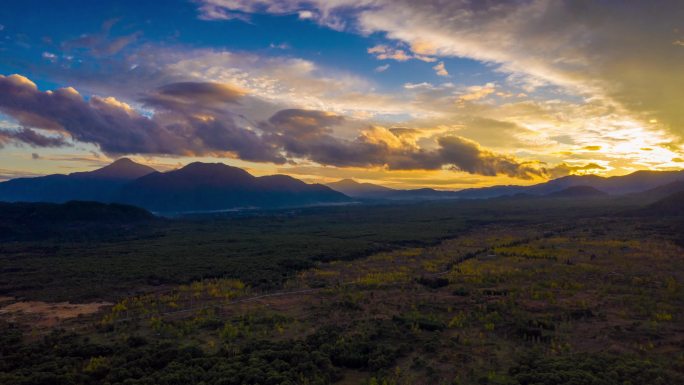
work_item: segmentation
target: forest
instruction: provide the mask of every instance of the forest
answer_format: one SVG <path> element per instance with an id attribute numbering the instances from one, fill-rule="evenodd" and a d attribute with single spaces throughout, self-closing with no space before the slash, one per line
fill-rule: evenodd
<path id="1" fill-rule="evenodd" d="M 90 231 L 76 231 L 65 225 L 53 233 L 11 233 L 1 245 L 0 350 L 0 384 L 369 384 L 684 384 L 684 330 L 680 327 L 684 303 L 681 217 L 653 214 L 633 200 L 599 197 L 587 199 L 494 199 L 240 212 L 170 218 L 142 217 L 130 223 L 76 217 Z"/>

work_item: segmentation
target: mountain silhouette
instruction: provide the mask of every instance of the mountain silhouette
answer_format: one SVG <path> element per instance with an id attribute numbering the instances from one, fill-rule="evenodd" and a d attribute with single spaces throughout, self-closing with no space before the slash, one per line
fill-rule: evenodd
<path id="1" fill-rule="evenodd" d="M 411 201 L 422 200 L 431 200 L 454 199 L 460 198 L 457 191 L 444 191 L 427 188 L 408 189 L 406 190 L 389 188 L 384 186 L 368 183 L 359 183 L 352 179 L 343 179 L 339 181 L 326 184 L 335 190 L 356 198 L 371 200 Z"/>
<path id="2" fill-rule="evenodd" d="M 115 202 L 135 205 L 157 212 L 213 211 L 246 208 L 268 208 L 342 203 L 351 201 L 350 196 L 358 199 L 400 201 L 456 199 L 483 199 L 500 197 L 587 196 L 605 193 L 612 195 L 645 194 L 643 202 L 653 202 L 673 192 L 684 190 L 684 171 L 638 171 L 625 176 L 603 177 L 594 175 L 568 176 L 529 186 L 498 186 L 451 191 L 438 190 L 427 188 L 400 190 L 369 183 L 360 183 L 350 179 L 345 179 L 325 185 L 309 184 L 285 175 L 254 177 L 245 170 L 220 163 L 207 163 L 195 162 L 176 170 L 162 173 L 126 158 L 122 158 L 102 168 L 87 172 L 78 172 L 66 175 L 58 174 L 32 178 L 19 178 L 0 183 L 0 201 L 15 202 L 46 202 L 61 203 L 74 200 L 82 201 Z"/>
<path id="3" fill-rule="evenodd" d="M 133 180 L 151 173 L 156 172 L 156 170 L 148 166 L 137 163 L 127 158 L 120 158 L 112 163 L 99 169 L 88 172 L 79 172 L 70 174 L 71 176 L 76 177 L 99 179 L 108 179 Z"/>
<path id="4" fill-rule="evenodd" d="M 526 194 L 540 196 L 551 194 L 575 186 L 589 186 L 606 193 L 613 195 L 621 195 L 641 192 L 678 181 L 684 181 L 684 170 L 676 171 L 639 171 L 623 176 L 603 177 L 595 175 L 586 175 L 580 176 L 574 175 L 563 177 L 539 184 L 528 186 L 497 186 L 481 188 L 474 188 L 458 191 L 457 195 L 461 198 L 489 198 L 503 196 L 513 196 L 519 194 Z"/>
<path id="5" fill-rule="evenodd" d="M 657 201 L 667 197 L 673 194 L 684 190 L 684 180 L 680 180 L 660 186 L 644 191 L 632 194 L 630 194 L 630 197 L 638 200 L 644 203 L 653 203 Z"/>
<path id="6" fill-rule="evenodd" d="M 352 197 L 370 197 L 377 196 L 379 197 L 392 192 L 396 191 L 396 190 L 379 185 L 368 183 L 361 183 L 351 179 L 343 179 L 336 182 L 328 183 L 327 186 L 337 191 Z"/>
<path id="7" fill-rule="evenodd" d="M 573 187 L 584 186 L 584 189 L 569 190 L 566 194 L 578 196 L 583 192 L 591 195 L 587 188 L 592 188 L 601 193 L 613 195 L 621 195 L 639 193 L 651 189 L 662 188 L 659 197 L 666 196 L 665 192 L 679 191 L 679 183 L 684 184 L 684 171 L 638 171 L 624 176 L 604 177 L 593 175 L 572 175 L 529 186 L 505 185 L 477 188 L 471 188 L 457 191 L 439 190 L 428 188 L 402 190 L 389 188 L 369 183 L 359 183 L 351 179 L 345 179 L 331 183 L 327 185 L 335 190 L 357 198 L 399 201 L 404 200 L 476 199 L 485 199 L 501 197 L 536 197 L 547 196 Z M 672 184 L 669 188 L 663 187 L 668 184 Z"/>
<path id="8" fill-rule="evenodd" d="M 203 163 L 195 162 L 177 170 L 161 173 L 156 172 L 139 178 L 124 186 L 121 191 L 118 200 L 122 202 L 135 205 L 159 212 L 210 211 L 243 208 L 263 208 L 325 204 L 349 202 L 350 198 L 323 185 L 309 184 L 288 176 L 280 175 L 255 177 L 242 169 L 219 163 Z"/>
<path id="9" fill-rule="evenodd" d="M 88 172 L 77 172 L 66 175 L 57 174 L 40 177 L 14 179 L 0 183 L 0 201 L 14 202 L 18 201 L 31 202 L 46 202 L 61 203 L 74 200 L 85 201 L 111 202 L 115 200 L 121 187 L 125 184 L 142 176 L 155 172 L 153 168 L 136 163 L 126 158 L 122 158 L 102 168 Z"/>
<path id="10" fill-rule="evenodd" d="M 684 191 L 679 191 L 664 198 L 648 206 L 643 212 L 651 215 L 664 216 L 678 216 L 680 217 L 684 215 Z"/>
<path id="11" fill-rule="evenodd" d="M 219 163 L 192 163 L 180 169 L 162 173 L 124 158 L 97 170 L 66 175 L 51 175 L 43 177 L 14 179 L 0 184 L 0 200 L 14 202 L 48 202 L 59 203 L 74 200 L 124 203 L 159 212 L 211 211 L 244 208 L 265 208 L 339 203 L 350 202 L 350 198 L 323 185 L 309 184 L 288 176 L 280 175 L 255 177 L 242 169 Z"/>

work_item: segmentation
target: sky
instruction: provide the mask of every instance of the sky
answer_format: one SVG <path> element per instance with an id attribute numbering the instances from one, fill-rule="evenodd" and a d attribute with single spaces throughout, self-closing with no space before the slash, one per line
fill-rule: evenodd
<path id="1" fill-rule="evenodd" d="M 283 0 L 55 1 L 9 0 L 0 5 L 0 179 L 91 170 L 124 156 L 164 171 L 195 161 L 222 162 L 261 175 L 283 173 L 310 182 L 331 182 L 345 177 L 400 188 L 428 187 L 454 189 L 505 184 L 532 184 L 572 174 L 624 175 L 639 170 L 676 170 L 684 165 L 684 4 L 679 0 L 631 1 L 607 0 L 424 0 Z"/>

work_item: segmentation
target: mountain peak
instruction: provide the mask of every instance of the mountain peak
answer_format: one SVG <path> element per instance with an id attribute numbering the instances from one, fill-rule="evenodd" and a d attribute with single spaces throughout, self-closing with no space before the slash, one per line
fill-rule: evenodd
<path id="1" fill-rule="evenodd" d="M 151 173 L 156 172 L 156 170 L 148 166 L 137 163 L 128 158 L 119 158 L 110 164 L 99 169 L 90 172 L 76 173 L 71 175 L 80 176 L 115 179 L 136 179 Z"/>
<path id="2" fill-rule="evenodd" d="M 236 167 L 230 166 L 224 163 L 220 162 L 204 162 L 197 161 L 189 163 L 180 169 L 203 169 L 201 168 L 207 169 L 211 168 L 216 169 L 239 169 Z"/>
<path id="3" fill-rule="evenodd" d="M 120 196 L 122 202 L 162 212 L 205 211 L 224 210 L 251 207 L 279 207 L 349 202 L 349 198 L 328 188 L 323 188 L 319 185 L 310 185 L 286 175 L 276 175 L 260 177 L 254 177 L 245 170 L 222 163 L 211 163 L 193 162 L 179 169 L 163 173 L 156 173 L 134 181 L 123 188 Z"/>
<path id="4" fill-rule="evenodd" d="M 114 161 L 109 165 L 112 166 L 117 166 L 139 164 L 129 159 L 131 158 L 123 157 Z"/>
<path id="5" fill-rule="evenodd" d="M 351 178 L 344 178 L 334 183 L 343 184 L 352 184 L 357 185 L 362 184 Z"/>
<path id="6" fill-rule="evenodd" d="M 327 186 L 346 195 L 353 196 L 363 196 L 369 194 L 377 194 L 395 191 L 393 189 L 379 185 L 368 183 L 361 183 L 352 179 L 346 178 L 336 182 L 328 183 Z"/>
<path id="7" fill-rule="evenodd" d="M 369 183 L 360 183 L 353 179 L 349 178 L 345 178 L 335 182 L 327 183 L 331 187 L 338 188 L 357 189 L 365 187 L 377 186 Z M 380 185 L 376 187 L 381 187 Z"/>
<path id="8" fill-rule="evenodd" d="M 216 163 L 192 162 L 181 168 L 171 172 L 184 175 L 202 178 L 228 178 L 253 179 L 254 177 L 246 171 L 240 168 L 227 165 L 227 164 L 218 162 Z"/>

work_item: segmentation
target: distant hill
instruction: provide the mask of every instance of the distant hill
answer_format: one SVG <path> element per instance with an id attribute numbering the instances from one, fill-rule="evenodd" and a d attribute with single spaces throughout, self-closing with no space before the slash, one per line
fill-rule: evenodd
<path id="1" fill-rule="evenodd" d="M 604 177 L 593 175 L 575 176 L 577 175 L 568 176 L 529 186 L 498 186 L 467 189 L 456 192 L 460 198 L 489 198 L 503 196 L 512 196 L 518 194 L 526 194 L 542 196 L 557 192 L 573 186 L 589 186 L 606 193 L 613 195 L 620 195 L 641 192 L 671 183 L 684 180 L 684 170 L 677 171 L 638 171 L 624 176 Z"/>
<path id="2" fill-rule="evenodd" d="M 594 175 L 568 176 L 529 186 L 505 185 L 480 188 L 473 188 L 456 191 L 443 191 L 427 188 L 407 190 L 391 189 L 382 186 L 366 183 L 359 183 L 347 178 L 327 185 L 352 197 L 368 199 L 397 200 L 429 200 L 452 199 L 485 199 L 501 197 L 534 197 L 547 196 L 573 187 L 582 186 L 592 188 L 599 192 L 614 195 L 621 195 L 641 192 L 668 184 L 673 182 L 672 189 L 677 189 L 677 182 L 684 183 L 684 171 L 638 171 L 628 175 L 611 177 L 602 177 Z M 582 189 L 561 193 L 578 196 L 582 194 Z M 584 189 L 584 193 L 588 194 L 589 190 Z"/>
<path id="3" fill-rule="evenodd" d="M 75 200 L 125 203 L 160 212 L 213 211 L 252 207 L 263 208 L 325 204 L 349 202 L 350 198 L 323 185 L 305 183 L 292 177 L 281 175 L 254 177 L 244 170 L 219 163 L 192 163 L 180 169 L 162 173 L 124 158 L 95 171 L 33 178 L 22 178 L 0 183 L 0 201 L 17 202 L 46 202 L 59 203 Z"/>
<path id="4" fill-rule="evenodd" d="M 369 183 L 360 183 L 350 179 L 345 179 L 325 185 L 309 184 L 285 175 L 254 177 L 244 170 L 221 163 L 193 163 L 177 170 L 162 173 L 124 158 L 95 171 L 31 178 L 19 178 L 0 183 L 0 201 L 51 202 L 60 203 L 72 200 L 127 203 L 160 212 L 214 211 L 248 208 L 269 208 L 343 203 L 353 201 L 349 197 L 366 200 L 405 201 L 459 199 L 485 199 L 503 197 L 544 197 L 556 193 L 572 196 L 597 195 L 587 188 L 612 195 L 643 194 L 644 202 L 652 202 L 673 192 L 684 189 L 684 171 L 638 171 L 625 176 L 603 177 L 593 175 L 577 176 L 568 176 L 529 186 L 499 186 L 466 189 L 458 191 L 445 191 L 426 188 L 405 190 L 395 189 Z M 584 185 L 584 189 L 563 190 Z"/>
<path id="5" fill-rule="evenodd" d="M 610 194 L 625 194 L 643 191 L 674 182 L 684 180 L 684 171 L 648 171 L 642 170 L 627 175 L 610 177 L 605 178 L 594 176 L 572 176 L 561 178 L 570 180 L 571 185 L 579 185 L 579 184 L 591 186 Z M 585 179 L 590 179 L 590 183 L 578 183 Z"/>
<path id="6" fill-rule="evenodd" d="M 131 181 L 156 171 L 150 167 L 136 163 L 126 158 L 122 158 L 102 168 L 88 172 L 78 172 L 66 175 L 57 174 L 40 177 L 14 179 L 0 183 L 0 201 L 13 202 L 47 202 L 60 203 L 73 200 L 108 202 L 114 201 L 119 193 L 120 188 Z"/>
<path id="7" fill-rule="evenodd" d="M 336 182 L 328 183 L 327 186 L 346 195 L 353 197 L 367 197 L 378 196 L 390 193 L 396 191 L 396 190 L 379 185 L 368 183 L 360 183 L 352 179 L 343 179 Z"/>
<path id="8" fill-rule="evenodd" d="M 593 187 L 589 186 L 572 186 L 559 191 L 554 192 L 546 195 L 546 197 L 555 198 L 586 198 L 601 197 L 608 196 L 608 194 Z"/>
<path id="9" fill-rule="evenodd" d="M 337 182 L 326 184 L 331 188 L 352 197 L 371 200 L 383 200 L 400 201 L 454 199 L 458 198 L 458 193 L 454 191 L 442 191 L 429 188 L 410 189 L 406 190 L 389 188 L 384 186 L 368 183 L 361 183 L 357 182 L 352 179 L 344 179 Z"/>
<path id="10" fill-rule="evenodd" d="M 64 203 L 30 203 L 26 202 L 12 203 L 0 202 L 0 240 L 39 239 L 54 236 L 61 236 L 71 233 L 72 237 L 106 236 L 114 230 L 124 227 L 152 221 L 156 218 L 146 210 L 133 206 L 118 204 L 108 204 L 96 202 L 71 201 Z"/>
<path id="11" fill-rule="evenodd" d="M 70 174 L 71 177 L 78 177 L 87 179 L 131 180 L 136 179 L 154 172 L 156 172 L 156 170 L 148 166 L 137 163 L 127 158 L 120 158 L 112 163 L 99 169 L 88 172 L 79 172 Z"/>
<path id="12" fill-rule="evenodd" d="M 254 177 L 242 169 L 219 163 L 203 163 L 195 162 L 177 170 L 161 173 L 151 173 L 124 186 L 118 199 L 119 201 L 147 208 L 154 211 L 166 212 L 213 211 L 243 208 L 258 207 L 262 208 L 340 203 L 352 201 L 346 195 L 319 184 L 307 184 L 292 177 L 281 175 Z"/>
<path id="13" fill-rule="evenodd" d="M 664 198 L 648 206 L 648 207 L 643 211 L 653 215 L 674 216 L 684 216 L 684 191 L 680 191 Z"/>
<path id="14" fill-rule="evenodd" d="M 421 189 L 396 190 L 389 194 L 386 199 L 399 200 L 432 200 L 455 199 L 460 198 L 457 191 L 451 191 L 437 190 L 430 188 L 419 188 Z"/>
<path id="15" fill-rule="evenodd" d="M 641 192 L 630 194 L 629 197 L 644 203 L 652 203 L 667 197 L 675 193 L 679 192 L 684 191 L 684 181 L 677 181 Z"/>

